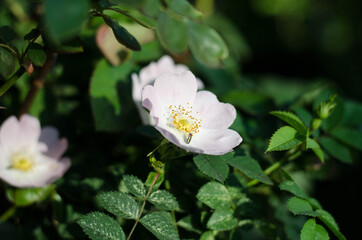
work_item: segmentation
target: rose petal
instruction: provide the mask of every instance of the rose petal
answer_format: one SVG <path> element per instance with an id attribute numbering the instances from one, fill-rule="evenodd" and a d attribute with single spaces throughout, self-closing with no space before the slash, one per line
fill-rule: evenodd
<path id="1" fill-rule="evenodd" d="M 50 159 L 44 157 L 41 161 L 38 161 L 42 163 L 37 165 L 33 169 L 26 171 L 19 170 L 15 169 L 4 169 L 0 170 L 0 178 L 2 179 L 12 186 L 24 188 L 41 187 L 48 185 L 52 183 L 64 175 L 65 172 L 69 169 L 70 165 L 70 161 L 68 158 L 64 158 L 59 161 Z"/>
<path id="2" fill-rule="evenodd" d="M 198 153 L 201 153 L 211 155 L 222 155 L 231 151 L 242 142 L 242 138 L 236 131 L 229 129 L 201 129 L 200 132 L 194 135 L 189 145 L 193 148 L 202 150 Z"/>
<path id="3" fill-rule="evenodd" d="M 66 139 L 65 138 L 59 139 L 59 135 L 57 130 L 55 128 L 51 127 L 44 127 L 41 132 L 40 139 L 39 137 L 39 142 L 46 144 L 48 150 L 43 153 L 43 154 L 52 158 L 56 159 L 60 158 L 67 148 L 68 144 Z"/>
<path id="4" fill-rule="evenodd" d="M 4 148 L 5 149 L 9 151 L 13 149 L 17 149 L 18 147 L 18 137 L 20 129 L 20 125 L 16 117 L 15 116 L 11 116 L 2 123 L 0 130 L 0 140 Z"/>
<path id="5" fill-rule="evenodd" d="M 183 105 L 188 102 L 192 103 L 195 99 L 197 88 L 197 82 L 195 76 L 189 71 L 183 72 L 185 73 L 179 74 L 165 73 L 158 77 L 154 83 L 154 87 L 156 91 L 159 95 L 161 101 L 165 103 L 170 104 L 179 105 L 179 104 Z"/>
<path id="6" fill-rule="evenodd" d="M 231 151 L 242 142 L 242 138 L 240 136 L 236 131 L 229 129 L 201 129 L 199 133 L 195 134 L 192 138 L 189 144 L 186 144 L 187 134 L 181 132 L 173 128 L 166 125 L 161 126 L 154 126 L 164 137 L 174 144 L 184 149 L 192 152 L 205 154 L 212 155 L 222 155 Z"/>
<path id="7" fill-rule="evenodd" d="M 229 127 L 234 121 L 236 117 L 236 111 L 234 107 L 230 104 L 224 103 L 219 102 L 215 94 L 208 91 L 199 91 L 196 95 L 195 102 L 194 100 L 193 107 L 194 111 L 198 111 L 198 118 L 202 119 L 202 128 L 211 129 L 225 129 Z"/>
<path id="8" fill-rule="evenodd" d="M 159 118 L 163 115 L 165 106 L 164 105 L 161 101 L 160 97 L 158 93 L 154 87 L 150 85 L 148 85 L 143 89 L 142 94 L 142 106 L 149 110 L 150 111 L 150 115 L 154 118 L 156 125 L 157 123 Z"/>

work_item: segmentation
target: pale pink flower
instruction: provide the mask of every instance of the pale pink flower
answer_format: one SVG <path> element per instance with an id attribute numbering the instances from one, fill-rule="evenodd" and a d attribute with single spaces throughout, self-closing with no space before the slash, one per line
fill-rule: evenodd
<path id="1" fill-rule="evenodd" d="M 195 76 L 189 71 L 179 74 L 165 73 L 156 79 L 153 86 L 149 85 L 145 87 L 142 92 L 142 105 L 149 110 L 155 122 L 155 127 L 167 140 L 184 149 L 192 152 L 213 155 L 222 155 L 232 150 L 241 143 L 242 139 L 238 133 L 230 129 L 228 129 L 236 117 L 236 110 L 231 104 L 219 102 L 216 96 L 212 93 L 208 91 L 201 91 L 197 92 L 197 82 Z"/>
<path id="2" fill-rule="evenodd" d="M 46 127 L 41 129 L 40 124 L 38 119 L 29 115 L 22 115 L 19 121 L 16 117 L 12 116 L 5 120 L 0 129 L 0 178 L 12 186 L 23 188 L 38 187 L 42 187 L 52 183 L 64 175 L 70 166 L 70 158 L 60 158 L 67 148 L 67 141 L 65 138 L 59 139 L 58 132 L 54 127 Z"/>
<path id="3" fill-rule="evenodd" d="M 156 62 L 152 62 L 147 66 L 142 69 L 138 76 L 136 73 L 132 74 L 132 91 L 133 99 L 138 109 L 143 123 L 145 124 L 154 125 L 153 119 L 142 106 L 141 102 L 142 98 L 141 93 L 143 88 L 147 85 L 153 84 L 157 77 L 161 75 L 166 72 L 176 73 L 179 74 L 189 70 L 187 66 L 180 64 L 175 64 L 173 60 L 170 56 L 165 55 L 160 59 Z M 203 90 L 204 85 L 201 80 L 197 79 L 198 88 Z"/>

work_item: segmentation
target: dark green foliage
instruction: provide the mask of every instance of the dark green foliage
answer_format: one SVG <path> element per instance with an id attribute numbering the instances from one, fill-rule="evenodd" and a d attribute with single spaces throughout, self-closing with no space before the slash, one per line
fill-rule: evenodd
<path id="1" fill-rule="evenodd" d="M 56 1 L 58 0 L 45 0 L 45 21 L 48 26 L 50 35 L 55 42 L 66 40 L 71 38 L 78 34 L 82 24 L 87 18 L 89 7 L 88 0 L 81 0 L 73 2 L 72 0 Z"/>
<path id="2" fill-rule="evenodd" d="M 210 177 L 219 181 L 220 182 L 224 182 L 228 175 L 229 171 L 226 158 L 224 154 L 224 156 L 200 155 L 202 154 L 195 156 L 193 159 L 195 164 L 201 172 Z"/>
<path id="3" fill-rule="evenodd" d="M 83 217 L 79 220 L 77 222 L 83 229 L 86 234 L 93 240 L 125 240 L 126 238 L 124 233 L 122 229 L 114 219 L 102 213 L 97 212 L 93 212 Z"/>
<path id="4" fill-rule="evenodd" d="M 154 234 L 158 239 L 163 240 L 175 240 L 179 239 L 179 237 L 175 227 L 173 224 L 171 214 L 167 212 L 163 212 L 159 211 L 161 212 L 156 212 L 150 213 L 144 216 L 140 221 L 144 227 Z"/>
<path id="5" fill-rule="evenodd" d="M 0 178 L 0 233 L 1 239 L 121 239 L 199 239 L 204 240 L 279 239 L 294 240 L 355 239 L 353 229 L 358 233 L 358 224 L 345 212 L 358 211 L 359 199 L 344 193 L 350 189 L 358 192 L 358 158 L 362 149 L 362 104 L 352 98 L 360 98 L 361 67 L 358 52 L 360 42 L 353 38 L 358 6 L 350 0 L 339 6 L 337 2 L 328 1 L 321 5 L 310 1 L 275 1 L 263 0 L 231 1 L 224 4 L 217 1 L 159 0 L 46 0 L 42 1 L 0 0 L 0 124 L 11 115 L 18 116 L 23 111 L 38 117 L 42 126 L 54 126 L 69 145 L 63 156 L 71 158 L 72 166 L 60 179 L 48 186 L 40 188 L 13 188 Z M 204 155 L 186 151 L 169 142 L 151 125 L 143 126 L 132 97 L 135 75 L 152 78 L 158 68 L 155 62 L 167 53 L 176 64 L 185 64 L 204 84 L 204 90 L 213 92 L 221 102 L 232 104 L 236 110 L 236 118 L 229 128 L 238 132 L 244 141 L 231 152 L 220 156 Z M 2 152 L 8 137 L 0 136 L 0 161 L 7 157 Z M 335 84 L 328 77 L 344 80 Z M 143 70 L 146 65 L 152 66 L 148 72 Z M 173 71 L 169 64 L 164 71 Z M 120 61 L 115 63 L 108 54 Z M 348 204 L 339 204 L 342 198 Z M 197 132 L 191 140 L 197 139 Z"/>

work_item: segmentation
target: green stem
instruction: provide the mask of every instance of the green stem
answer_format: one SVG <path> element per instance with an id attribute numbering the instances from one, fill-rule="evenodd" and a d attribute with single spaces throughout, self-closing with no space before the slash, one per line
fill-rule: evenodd
<path id="1" fill-rule="evenodd" d="M 6 48 L 7 49 L 13 53 L 17 56 L 18 56 L 18 53 L 13 49 L 9 46 L 5 44 L 0 43 L 0 47 Z"/>
<path id="2" fill-rule="evenodd" d="M 284 161 L 282 160 L 277 162 L 276 162 L 266 169 L 264 172 L 266 175 L 270 175 L 272 173 L 280 167 L 281 167 L 281 166 Z M 255 185 L 259 183 L 259 181 L 255 179 L 249 182 L 248 183 L 248 187 L 254 186 Z"/>
<path id="3" fill-rule="evenodd" d="M 24 67 L 20 67 L 17 71 L 17 72 L 13 74 L 13 76 L 0 87 L 0 97 L 5 94 L 8 89 L 25 73 L 25 69 Z"/>
<path id="4" fill-rule="evenodd" d="M 8 219 L 12 216 L 13 216 L 17 209 L 18 208 L 14 205 L 8 209 L 5 213 L 1 215 L 0 220 L 1 221 L 5 222 Z"/>
<path id="5" fill-rule="evenodd" d="M 168 140 L 164 139 L 165 140 L 161 140 L 163 141 L 154 149 L 149 153 L 148 152 L 147 157 L 151 156 L 157 149 L 166 144 L 169 143 Z"/>
<path id="6" fill-rule="evenodd" d="M 128 240 L 130 239 L 137 225 L 140 220 L 142 214 L 145 206 L 146 204 L 146 202 L 153 188 L 153 187 L 157 180 L 160 174 L 158 173 L 157 173 L 154 178 L 149 190 L 148 193 L 147 193 L 142 205 L 137 219 L 136 220 L 135 224 L 133 226 L 129 235 L 127 239 Z"/>
<path id="7" fill-rule="evenodd" d="M 264 174 L 269 175 L 281 167 L 284 162 L 293 160 L 300 156 L 302 152 L 300 148 L 298 148 L 298 149 L 290 151 L 279 161 L 276 162 L 266 169 L 264 170 Z M 259 181 L 255 179 L 251 181 L 246 185 L 249 187 L 253 186 L 259 183 Z"/>

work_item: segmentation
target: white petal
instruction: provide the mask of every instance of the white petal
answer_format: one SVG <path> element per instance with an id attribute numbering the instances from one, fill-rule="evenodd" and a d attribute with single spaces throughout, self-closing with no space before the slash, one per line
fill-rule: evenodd
<path id="1" fill-rule="evenodd" d="M 217 98 L 216 95 L 208 91 L 199 91 L 196 95 L 195 102 L 194 100 L 193 107 L 194 111 L 198 111 L 199 112 L 197 116 L 198 118 L 202 119 L 202 128 L 211 129 L 225 129 L 229 127 L 234 121 L 236 117 L 236 111 L 234 107 L 230 104 L 224 103 L 220 103 Z"/>
<path id="2" fill-rule="evenodd" d="M 18 137 L 20 130 L 20 125 L 16 117 L 15 116 L 11 116 L 2 123 L 0 130 L 0 139 L 1 143 L 4 148 L 5 149 L 9 151 L 16 150 L 18 147 Z"/>
<path id="3" fill-rule="evenodd" d="M 155 127 L 165 138 L 174 144 L 182 148 L 191 152 L 206 154 L 211 155 L 222 155 L 231 151 L 243 141 L 239 134 L 235 131 L 228 129 L 201 129 L 199 133 L 194 134 L 189 144 L 186 143 L 187 135 L 173 128 L 166 125 L 161 126 L 163 127 L 157 126 Z"/>
<path id="4" fill-rule="evenodd" d="M 193 148 L 201 150 L 200 153 L 211 155 L 222 155 L 233 150 L 237 146 L 242 142 L 242 138 L 236 131 L 229 129 L 201 129 L 200 132 L 194 135 L 190 143 L 190 148 Z"/>
<path id="5" fill-rule="evenodd" d="M 40 142 L 44 143 L 47 147 L 47 152 L 46 150 L 43 154 L 47 156 L 55 159 L 59 159 L 63 153 L 64 153 L 67 148 L 68 144 L 66 139 L 65 138 L 59 139 L 59 135 L 57 129 L 56 129 L 52 127 L 44 127 L 41 132 L 40 139 L 39 137 L 39 142 Z"/>
<path id="6" fill-rule="evenodd" d="M 142 91 L 142 106 L 149 110 L 150 111 L 150 115 L 154 118 L 156 125 L 157 123 L 159 118 L 163 116 L 164 114 L 164 110 L 165 106 L 163 102 L 162 102 L 158 93 L 154 87 L 150 85 L 147 85 Z"/>
<path id="7" fill-rule="evenodd" d="M 27 146 L 34 150 L 37 146 L 38 140 L 40 135 L 41 129 L 39 120 L 37 118 L 27 114 L 25 114 L 20 117 L 20 131 L 21 131 L 18 136 L 18 142 L 20 146 Z"/>
<path id="8" fill-rule="evenodd" d="M 30 151 L 36 151 L 37 146 L 37 142 L 40 134 L 40 124 L 38 119 L 32 116 L 26 114 L 21 116 L 20 121 L 19 121 L 13 116 L 9 117 L 2 125 L 0 131 L 0 140 L 4 147 L 9 151 L 17 151 L 26 148 Z"/>
<path id="9" fill-rule="evenodd" d="M 131 76 L 132 80 L 132 95 L 133 99 L 135 102 L 136 103 L 141 101 L 141 92 L 143 87 L 140 82 L 140 79 L 139 79 L 137 74 L 133 73 Z"/>
<path id="10" fill-rule="evenodd" d="M 4 169 L 0 170 L 0 178 L 9 184 L 16 187 L 26 188 L 37 187 L 42 187 L 48 185 L 52 183 L 64 175 L 65 172 L 69 169 L 70 165 L 70 160 L 66 158 L 62 159 L 59 161 L 51 159 L 44 157 L 34 168 L 28 171 L 24 171 L 15 169 Z"/>
<path id="11" fill-rule="evenodd" d="M 188 102 L 192 103 L 195 99 L 197 88 L 197 82 L 195 77 L 189 70 L 179 75 L 178 74 L 166 73 L 162 74 L 161 76 L 157 78 L 154 84 L 155 91 L 157 92 L 159 96 L 161 101 L 169 105 L 174 104 L 179 105 L 179 104 L 183 105 Z"/>

